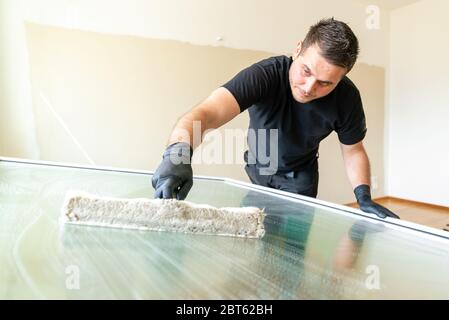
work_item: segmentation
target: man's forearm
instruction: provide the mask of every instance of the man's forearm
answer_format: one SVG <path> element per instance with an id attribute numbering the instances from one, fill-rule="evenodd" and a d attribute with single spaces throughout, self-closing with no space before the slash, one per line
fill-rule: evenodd
<path id="1" fill-rule="evenodd" d="M 368 213 L 373 213 L 382 218 L 390 217 L 393 218 L 399 218 L 398 216 L 386 208 L 373 201 L 371 197 L 370 186 L 370 169 L 369 160 L 362 142 L 352 145 L 341 145 L 343 156 L 348 177 L 353 188 L 358 203 L 361 210 Z"/>
<path id="2" fill-rule="evenodd" d="M 195 108 L 180 118 L 171 133 L 168 141 L 168 145 L 178 142 L 184 142 L 190 144 L 194 150 L 201 142 L 203 133 L 207 126 L 205 125 L 206 117 L 201 109 Z"/>
<path id="3" fill-rule="evenodd" d="M 202 141 L 203 136 L 206 131 L 218 128 L 234 118 L 240 113 L 240 108 L 236 100 L 233 96 L 227 89 L 220 87 L 212 92 L 210 96 L 179 119 L 169 138 L 168 145 L 178 142 L 185 142 L 190 144 L 194 150 Z"/>
<path id="4" fill-rule="evenodd" d="M 356 150 L 349 151 L 344 154 L 344 159 L 346 170 L 348 177 L 353 189 L 362 184 L 370 185 L 370 166 L 368 157 L 363 147 Z"/>

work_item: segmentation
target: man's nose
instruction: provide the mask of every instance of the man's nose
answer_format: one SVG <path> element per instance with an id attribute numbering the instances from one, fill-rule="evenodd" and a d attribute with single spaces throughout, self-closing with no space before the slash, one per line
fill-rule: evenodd
<path id="1" fill-rule="evenodd" d="M 314 79 L 308 79 L 308 82 L 307 80 L 306 85 L 304 89 L 306 94 L 309 95 L 311 95 L 313 92 L 316 82 L 316 80 Z"/>

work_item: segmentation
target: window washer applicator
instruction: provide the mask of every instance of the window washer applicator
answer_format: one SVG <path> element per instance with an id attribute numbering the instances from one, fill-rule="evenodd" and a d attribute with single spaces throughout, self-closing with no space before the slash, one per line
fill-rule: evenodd
<path id="1" fill-rule="evenodd" d="M 143 230 L 180 232 L 253 238 L 261 238 L 265 232 L 263 223 L 265 215 L 262 210 L 256 207 L 239 207 L 217 208 L 211 206 L 173 199 L 150 199 L 144 198 L 126 199 L 97 196 L 80 191 L 73 190 L 68 192 L 63 205 L 61 219 L 63 223 L 97 226 L 138 229 Z"/>

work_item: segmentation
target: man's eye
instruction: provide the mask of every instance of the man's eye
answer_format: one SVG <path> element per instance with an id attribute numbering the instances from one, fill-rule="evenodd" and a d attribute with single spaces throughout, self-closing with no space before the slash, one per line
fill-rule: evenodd
<path id="1" fill-rule="evenodd" d="M 323 82 L 319 82 L 319 83 L 322 87 L 326 87 L 330 85 L 329 83 Z"/>

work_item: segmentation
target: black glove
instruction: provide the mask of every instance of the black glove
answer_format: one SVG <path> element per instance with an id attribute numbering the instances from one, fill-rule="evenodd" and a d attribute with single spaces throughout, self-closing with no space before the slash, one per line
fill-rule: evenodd
<path id="1" fill-rule="evenodd" d="M 174 198 L 181 200 L 185 199 L 193 184 L 193 173 L 191 165 L 191 160 L 193 151 L 190 145 L 184 142 L 179 142 L 171 145 L 166 149 L 163 155 L 163 159 L 153 176 L 152 181 L 152 185 L 155 189 L 155 198 L 169 199 Z"/>
<path id="2" fill-rule="evenodd" d="M 361 210 L 367 213 L 375 213 L 378 217 L 383 218 L 390 217 L 399 219 L 399 216 L 398 216 L 386 208 L 372 201 L 371 197 L 370 188 L 368 185 L 360 185 L 354 189 L 354 191 L 356 198 Z"/>

